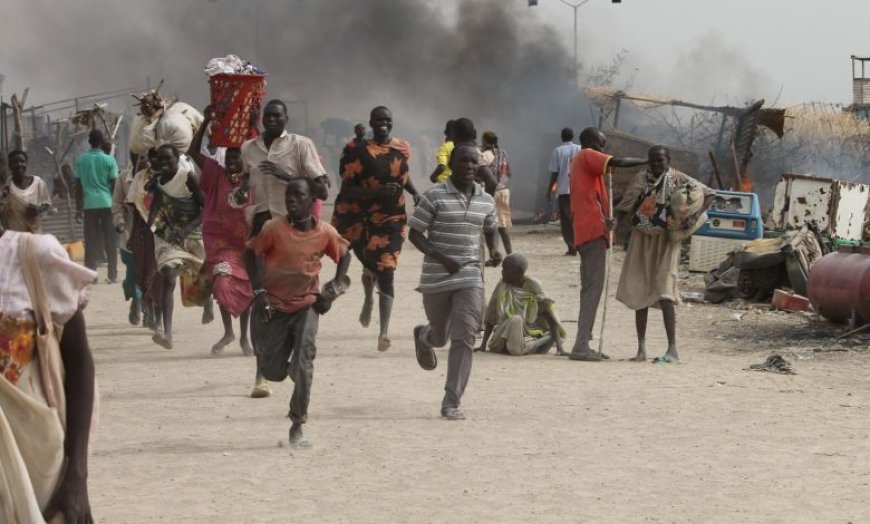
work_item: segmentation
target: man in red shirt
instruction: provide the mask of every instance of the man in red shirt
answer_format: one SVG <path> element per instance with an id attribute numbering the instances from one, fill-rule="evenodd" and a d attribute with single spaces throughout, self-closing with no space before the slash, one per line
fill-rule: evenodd
<path id="1" fill-rule="evenodd" d="M 647 159 L 614 157 L 603 153 L 606 143 L 606 136 L 594 126 L 583 130 L 580 135 L 581 150 L 574 158 L 570 167 L 570 204 L 573 220 L 574 244 L 580 256 L 581 263 L 580 274 L 580 307 L 577 336 L 569 357 L 573 360 L 598 361 L 607 357 L 592 351 L 589 345 L 593 325 L 604 285 L 606 261 L 606 251 L 609 247 L 609 232 L 615 225 L 608 217 L 610 204 L 604 178 L 609 167 L 633 167 L 646 164 Z"/>

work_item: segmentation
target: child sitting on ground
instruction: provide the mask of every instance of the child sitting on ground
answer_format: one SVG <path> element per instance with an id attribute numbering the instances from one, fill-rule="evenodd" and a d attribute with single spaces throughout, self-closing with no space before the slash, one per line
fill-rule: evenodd
<path id="1" fill-rule="evenodd" d="M 305 448 L 311 445 L 303 438 L 302 425 L 307 422 L 319 317 L 328 311 L 332 302 L 347 286 L 347 272 L 350 261 L 347 243 L 331 225 L 316 218 L 311 214 L 315 191 L 313 180 L 296 175 L 288 180 L 285 193 L 287 216 L 277 216 L 268 221 L 257 236 L 248 241 L 247 263 L 255 296 L 251 322 L 252 340 L 257 358 L 257 378 L 258 386 L 266 380 L 282 381 L 289 376 L 294 383 L 289 415 L 292 421 L 289 436 L 291 446 Z M 327 284 L 322 294 L 319 287 L 320 260 L 325 254 L 337 264 L 335 279 Z"/>
<path id="2" fill-rule="evenodd" d="M 490 351 L 498 353 L 507 353 L 515 356 L 547 353 L 555 343 L 557 356 L 564 355 L 562 340 L 566 333 L 553 311 L 554 301 L 544 295 L 540 284 L 536 279 L 525 276 L 528 266 L 527 258 L 518 253 L 512 253 L 504 258 L 502 265 L 502 279 L 494 290 L 485 313 L 485 328 L 481 345 L 474 351 L 485 351 L 488 347 Z"/>

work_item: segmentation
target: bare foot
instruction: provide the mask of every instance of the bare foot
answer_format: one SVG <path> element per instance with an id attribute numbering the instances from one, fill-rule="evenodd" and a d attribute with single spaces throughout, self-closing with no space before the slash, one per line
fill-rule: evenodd
<path id="1" fill-rule="evenodd" d="M 289 431 L 289 440 L 291 448 L 300 449 L 309 449 L 312 447 L 310 442 L 304 437 L 302 429 L 302 424 L 293 423 Z"/>
<path id="2" fill-rule="evenodd" d="M 163 334 L 159 333 L 155 333 L 152 337 L 152 341 L 156 344 L 164 348 L 165 349 L 169 350 L 173 349 L 173 345 L 171 337 L 167 337 Z"/>
<path id="3" fill-rule="evenodd" d="M 380 335 L 378 338 L 378 344 L 377 348 L 379 352 L 383 352 L 389 350 L 391 346 L 391 341 L 389 337 L 385 335 Z"/>
<path id="4" fill-rule="evenodd" d="M 226 333 L 218 342 L 214 344 L 210 352 L 215 355 L 222 353 L 226 347 L 228 345 L 235 340 L 234 334 L 230 333 Z"/>
<path id="5" fill-rule="evenodd" d="M 626 360 L 633 362 L 645 362 L 647 358 L 646 353 L 644 352 L 638 352 L 636 356 Z"/>
<path id="6" fill-rule="evenodd" d="M 214 319 L 213 307 L 204 306 L 201 322 L 204 325 L 211 323 Z"/>
<path id="7" fill-rule="evenodd" d="M 254 352 L 252 346 L 250 342 L 247 338 L 243 338 L 240 340 L 240 344 L 243 354 L 246 356 L 253 356 Z"/>

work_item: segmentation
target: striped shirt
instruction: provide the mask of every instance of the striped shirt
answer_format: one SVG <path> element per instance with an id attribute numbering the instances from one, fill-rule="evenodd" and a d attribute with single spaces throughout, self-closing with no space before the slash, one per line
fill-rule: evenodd
<path id="1" fill-rule="evenodd" d="M 482 266 L 485 253 L 481 253 L 480 235 L 485 227 L 494 232 L 498 225 L 496 220 L 494 199 L 482 189 L 481 185 L 475 184 L 472 196 L 469 200 L 453 184 L 449 177 L 445 182 L 434 185 L 423 194 L 408 224 L 410 228 L 422 233 L 427 233 L 428 239 L 435 249 L 457 260 L 462 267 L 457 273 L 450 275 L 441 263 L 428 255 L 424 257 L 420 284 L 417 290 L 424 294 L 437 293 L 472 287 L 483 288 Z"/>

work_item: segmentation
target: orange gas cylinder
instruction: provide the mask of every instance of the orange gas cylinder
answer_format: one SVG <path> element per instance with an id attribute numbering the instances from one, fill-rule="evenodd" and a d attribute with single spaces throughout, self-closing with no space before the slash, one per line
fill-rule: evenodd
<path id="1" fill-rule="evenodd" d="M 841 246 L 837 252 L 826 255 L 813 266 L 809 274 L 807 285 L 808 296 L 816 311 L 825 317 L 836 322 L 847 322 L 854 314 L 858 326 L 870 322 L 870 247 Z"/>

